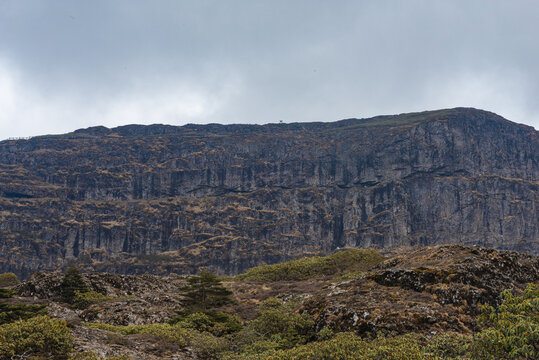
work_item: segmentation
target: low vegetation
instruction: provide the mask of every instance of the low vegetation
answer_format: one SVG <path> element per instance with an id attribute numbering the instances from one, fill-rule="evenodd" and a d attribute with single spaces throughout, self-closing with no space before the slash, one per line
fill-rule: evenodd
<path id="1" fill-rule="evenodd" d="M 16 293 L 13 289 L 0 288 L 0 299 L 5 299 L 13 297 Z"/>
<path id="2" fill-rule="evenodd" d="M 375 250 L 369 249 L 347 249 L 322 258 L 318 256 L 298 259 L 283 263 L 278 264 L 261 266 L 249 269 L 246 273 L 238 275 L 236 279 L 245 281 L 268 282 L 286 280 L 303 280 L 327 276 L 344 275 L 348 273 L 355 273 L 367 270 L 384 260 L 385 258 Z"/>
<path id="3" fill-rule="evenodd" d="M 118 326 L 99 323 L 87 323 L 88 326 L 95 328 L 109 331 L 125 335 L 145 334 L 154 336 L 168 341 L 173 342 L 181 347 L 186 347 L 191 343 L 194 333 L 191 329 L 185 328 L 179 325 L 173 325 L 165 323 L 138 325 Z"/>
<path id="4" fill-rule="evenodd" d="M 42 315 L 46 315 L 46 305 L 42 304 L 43 305 L 18 304 L 0 303 L 0 325 L 10 323 L 19 320 L 24 320 L 32 318 L 38 316 Z"/>
<path id="5" fill-rule="evenodd" d="M 0 274 L 0 288 L 3 288 L 15 286 L 19 284 L 19 281 L 17 277 L 14 273 L 9 272 L 7 273 Z"/>
<path id="6" fill-rule="evenodd" d="M 539 359 L 539 286 L 531 283 L 526 289 L 523 296 L 515 296 L 511 291 L 506 290 L 501 294 L 502 304 L 497 307 L 486 305 L 482 307 L 482 312 L 478 322 L 487 328 L 475 335 L 473 350 L 474 358 L 481 359 Z"/>
<path id="7" fill-rule="evenodd" d="M 0 326 L 0 359 L 28 358 L 21 356 L 27 354 L 38 355 L 43 358 L 66 359 L 73 349 L 73 340 L 65 321 L 53 319 L 46 316 L 38 316 L 25 320 L 19 320 L 6 324 Z"/>
<path id="8" fill-rule="evenodd" d="M 75 308 L 80 309 L 84 309 L 90 306 L 90 305 L 100 303 L 105 301 L 114 300 L 115 298 L 101 294 L 101 293 L 93 291 L 82 292 L 75 290 L 73 298 L 71 302 Z"/>
<path id="9" fill-rule="evenodd" d="M 323 327 L 313 314 L 307 311 L 306 302 L 299 296 L 271 297 L 259 302 L 247 321 L 234 314 L 236 303 L 217 275 L 205 271 L 188 279 L 185 286 L 180 288 L 184 309 L 166 323 L 120 326 L 103 323 L 85 323 L 81 325 L 110 332 L 106 334 L 118 344 L 139 341 L 152 342 L 152 349 L 160 356 L 166 357 L 167 351 L 193 351 L 200 360 L 328 360 L 332 359 L 351 360 L 447 360 L 470 359 L 484 360 L 505 359 L 537 359 L 539 355 L 539 285 L 531 283 L 520 296 L 508 290 L 501 292 L 499 306 L 483 305 L 478 320 L 475 334 L 463 334 L 447 331 L 400 334 L 384 329 L 359 334 L 325 323 Z M 14 304 L 12 299 L 0 300 L 0 359 L 25 359 L 106 360 L 93 352 L 74 352 L 74 340 L 65 321 L 53 319 L 47 316 L 45 305 Z M 352 278 L 383 260 L 382 256 L 373 250 L 345 250 L 329 256 L 297 260 L 282 264 L 255 268 L 238 277 L 237 282 L 245 288 L 256 284 L 242 281 L 268 281 L 308 279 L 315 277 L 331 277 L 317 281 L 328 285 L 338 278 Z M 66 272 L 62 282 L 64 296 L 72 292 L 69 302 L 73 308 L 83 308 L 113 299 L 85 287 L 77 269 Z M 107 358 L 113 360 L 129 360 L 127 354 Z"/>

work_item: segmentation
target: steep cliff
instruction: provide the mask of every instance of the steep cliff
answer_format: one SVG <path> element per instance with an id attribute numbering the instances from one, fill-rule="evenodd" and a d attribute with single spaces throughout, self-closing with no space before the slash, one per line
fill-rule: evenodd
<path id="1" fill-rule="evenodd" d="M 130 273 L 150 271 L 159 273 L 196 272 L 200 265 L 231 274 L 262 263 L 272 263 L 307 254 L 327 254 L 340 247 L 369 247 L 425 246 L 443 243 L 477 244 L 538 254 L 539 224 L 538 198 L 539 182 L 539 136 L 533 128 L 513 123 L 495 114 L 475 109 L 458 108 L 445 110 L 324 123 L 250 125 L 124 126 L 112 129 L 101 127 L 78 130 L 69 134 L 0 142 L 0 271 L 13 271 L 23 276 L 39 269 L 53 269 L 76 259 L 94 269 Z"/>

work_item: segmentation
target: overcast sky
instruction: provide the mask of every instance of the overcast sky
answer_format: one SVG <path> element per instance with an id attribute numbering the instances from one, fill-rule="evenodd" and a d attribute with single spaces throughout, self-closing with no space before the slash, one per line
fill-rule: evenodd
<path id="1" fill-rule="evenodd" d="M 324 121 L 462 106 L 480 108 L 493 111 L 513 121 L 539 127 L 539 1 L 451 0 L 400 1 L 290 0 L 191 0 L 102 0 L 83 1 L 65 0 L 0 0 L 0 139 L 65 132 L 96 125 L 111 127 L 125 124 L 241 123 Z"/>

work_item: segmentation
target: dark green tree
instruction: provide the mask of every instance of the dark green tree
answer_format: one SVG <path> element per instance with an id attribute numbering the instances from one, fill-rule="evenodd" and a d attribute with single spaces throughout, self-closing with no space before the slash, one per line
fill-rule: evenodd
<path id="1" fill-rule="evenodd" d="M 89 290 L 84 281 L 79 269 L 75 266 L 71 265 L 66 271 L 63 277 L 62 281 L 60 285 L 62 298 L 63 301 L 71 304 L 74 302 L 76 291 L 83 293 L 84 292 L 88 292 Z"/>
<path id="2" fill-rule="evenodd" d="M 205 311 L 215 307 L 231 303 L 233 302 L 232 297 L 231 298 L 232 292 L 223 286 L 218 276 L 208 271 L 202 270 L 199 275 L 190 277 L 187 281 L 187 285 L 180 288 L 180 294 L 184 297 L 182 304 L 193 311 Z"/>

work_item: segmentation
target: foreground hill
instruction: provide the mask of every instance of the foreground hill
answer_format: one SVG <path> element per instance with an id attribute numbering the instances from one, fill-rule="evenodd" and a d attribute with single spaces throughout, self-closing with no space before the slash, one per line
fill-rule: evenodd
<path id="1" fill-rule="evenodd" d="M 250 125 L 124 126 L 112 129 L 101 127 L 78 130 L 69 134 L 0 142 L 0 269 L 26 276 L 36 270 L 57 268 L 75 259 L 89 269 L 125 273 L 196 272 L 201 265 L 222 273 L 237 274 L 254 265 L 284 261 L 307 254 L 328 254 L 340 247 L 370 247 L 424 246 L 445 243 L 474 244 L 537 254 L 538 249 L 539 137 L 533 128 L 508 121 L 492 113 L 473 109 L 458 108 L 445 110 L 324 123 Z"/>
<path id="2" fill-rule="evenodd" d="M 84 297 L 85 302 L 75 302 L 72 306 L 62 302 L 62 274 L 58 272 L 37 272 L 15 288 L 19 296 L 0 301 L 0 306 L 42 304 L 50 317 L 67 320 L 76 352 L 90 351 L 102 357 L 125 355 L 130 357 L 117 359 L 332 359 L 455 359 L 466 352 L 470 345 L 481 346 L 479 333 L 485 325 L 477 322 L 481 304 L 499 305 L 502 290 L 511 289 L 515 295 L 521 295 L 526 285 L 539 282 L 539 257 L 472 246 L 440 245 L 417 250 L 403 249 L 384 256 L 373 250 L 349 249 L 324 257 L 305 258 L 286 263 L 254 268 L 239 276 L 225 279 L 224 285 L 231 290 L 234 303 L 215 308 L 215 312 L 190 313 L 185 311 L 180 290 L 187 280 L 184 276 L 123 275 L 98 273 L 84 274 L 83 280 L 93 295 Z M 536 343 L 538 293 L 536 286 L 530 309 L 531 322 L 527 333 L 532 341 L 532 350 Z M 335 349 L 346 349 L 346 356 L 335 357 Z M 0 357 L 3 350 L 2 326 L 0 328 Z M 90 360 L 98 357 L 73 357 L 73 359 Z M 501 354 L 492 358 L 507 358 Z"/>

